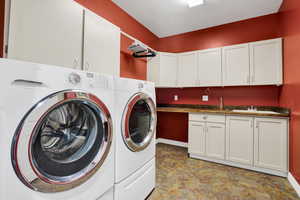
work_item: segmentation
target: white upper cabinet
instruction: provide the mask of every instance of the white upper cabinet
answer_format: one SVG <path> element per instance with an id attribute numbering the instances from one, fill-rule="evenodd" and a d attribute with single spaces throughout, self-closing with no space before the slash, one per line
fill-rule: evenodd
<path id="1" fill-rule="evenodd" d="M 249 45 L 247 44 L 243 44 L 241 45 L 237 45 L 225 47 L 223 49 L 222 56 L 223 78 L 223 85 L 226 86 L 236 86 L 249 85 L 250 83 L 249 67 L 250 67 L 249 49 Z"/>
<path id="2" fill-rule="evenodd" d="M 277 39 L 268 40 L 243 44 L 228 46 L 222 48 L 210 49 L 192 52 L 175 54 L 161 53 L 159 59 L 153 58 L 148 64 L 148 80 L 156 82 L 158 87 L 204 87 L 227 86 L 239 86 L 262 85 L 281 85 L 283 81 L 282 64 L 282 38 Z M 158 66 L 154 69 L 150 69 L 154 66 Z"/>
<path id="3" fill-rule="evenodd" d="M 73 1 L 69 0 L 19 0 L 11 0 L 11 10 L 9 26 L 8 58 L 33 62 L 46 64 L 57 65 L 67 67 L 81 69 L 82 40 L 82 33 L 83 11 L 82 7 Z"/>
<path id="4" fill-rule="evenodd" d="M 231 116 L 227 116 L 226 121 L 226 156 L 227 160 L 243 164 L 252 165 L 253 163 L 253 127 L 254 121 L 253 117 Z"/>
<path id="5" fill-rule="evenodd" d="M 177 85 L 177 76 L 178 62 L 177 58 L 178 58 L 177 54 L 167 53 L 159 53 L 156 57 L 148 59 L 147 66 L 147 80 L 155 82 L 156 87 L 176 87 Z"/>
<path id="6" fill-rule="evenodd" d="M 287 135 L 288 129 L 288 120 L 284 119 L 280 119 L 256 118 L 255 120 L 254 143 L 254 150 L 255 148 L 254 157 L 254 166 L 261 167 L 275 170 L 284 171 L 288 171 L 288 133 Z"/>
<path id="7" fill-rule="evenodd" d="M 111 75 L 120 76 L 120 29 L 111 23 L 95 14 L 89 11 L 85 11 L 84 24 L 84 31 L 83 66 L 84 70 L 94 72 L 102 73 Z"/>
<path id="8" fill-rule="evenodd" d="M 273 84 L 282 85 L 282 39 L 272 39 L 274 40 L 269 40 L 250 43 L 250 59 L 251 85 L 275 85 Z"/>
<path id="9" fill-rule="evenodd" d="M 176 54 L 175 54 L 164 53 L 160 54 L 160 77 L 158 86 L 165 87 L 176 87 L 177 83 L 177 68 L 178 70 L 177 58 L 178 58 Z"/>
<path id="10" fill-rule="evenodd" d="M 197 85 L 200 86 L 222 86 L 222 53 L 221 48 L 216 48 L 218 49 L 212 49 L 200 51 L 198 51 L 198 80 L 199 80 Z"/>
<path id="11" fill-rule="evenodd" d="M 177 85 L 181 87 L 194 87 L 196 84 L 197 86 L 198 75 L 197 77 L 198 72 L 197 55 L 197 53 L 195 52 L 191 52 L 187 53 L 182 53 L 178 55 L 178 70 L 177 81 Z"/>

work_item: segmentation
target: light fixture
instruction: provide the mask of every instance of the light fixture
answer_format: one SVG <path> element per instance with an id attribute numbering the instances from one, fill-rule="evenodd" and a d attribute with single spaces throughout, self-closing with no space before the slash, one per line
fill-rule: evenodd
<path id="1" fill-rule="evenodd" d="M 187 0 L 187 1 L 189 8 L 195 7 L 201 5 L 202 5 L 204 4 L 204 0 Z"/>

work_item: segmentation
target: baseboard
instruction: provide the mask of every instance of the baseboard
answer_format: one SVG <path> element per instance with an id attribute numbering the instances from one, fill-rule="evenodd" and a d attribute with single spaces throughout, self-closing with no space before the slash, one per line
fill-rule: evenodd
<path id="1" fill-rule="evenodd" d="M 287 174 L 289 173 L 276 170 L 267 169 L 251 166 L 245 164 L 241 164 L 226 160 L 221 160 L 212 158 L 208 158 L 203 156 L 195 155 L 197 154 L 190 153 L 189 156 L 191 158 L 198 159 L 202 160 L 216 163 L 230 166 L 245 169 L 254 171 L 259 172 L 260 172 L 277 176 L 285 177 L 285 178 L 289 175 Z"/>
<path id="2" fill-rule="evenodd" d="M 288 180 L 297 193 L 300 198 L 300 185 L 299 184 L 292 174 L 289 172 L 288 175 Z"/>
<path id="3" fill-rule="evenodd" d="M 173 140 L 165 139 L 161 138 L 157 138 L 156 141 L 156 143 L 160 143 L 167 144 L 171 145 L 176 146 L 187 148 L 188 146 L 188 144 L 187 143 Z"/>

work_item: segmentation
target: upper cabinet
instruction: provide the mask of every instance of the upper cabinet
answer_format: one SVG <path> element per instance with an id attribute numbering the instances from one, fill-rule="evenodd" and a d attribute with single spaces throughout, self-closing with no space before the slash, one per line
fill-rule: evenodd
<path id="1" fill-rule="evenodd" d="M 197 53 L 195 52 L 192 52 L 188 53 L 183 53 L 178 55 L 178 70 L 177 81 L 177 85 L 181 87 L 192 87 L 196 85 L 197 85 L 198 81 L 197 70 L 198 72 L 197 57 Z"/>
<path id="2" fill-rule="evenodd" d="M 148 67 L 147 66 L 148 71 L 147 72 L 148 80 L 151 81 L 155 82 L 157 88 L 158 87 L 176 87 L 177 85 L 177 78 L 178 60 L 177 62 L 178 57 L 176 54 L 168 53 L 159 53 L 156 57 L 152 58 L 149 59 L 147 63 Z"/>
<path id="3" fill-rule="evenodd" d="M 186 53 L 172 54 L 172 67 L 164 62 L 163 59 L 156 59 L 156 64 L 159 65 L 159 70 L 153 69 L 152 66 L 152 61 L 149 62 L 148 69 L 150 80 L 155 82 L 157 87 L 193 87 L 236 86 L 265 85 L 282 85 L 282 38 L 269 40 L 229 46 L 221 48 L 212 49 L 190 52 Z M 160 84 L 165 82 L 169 84 Z M 176 54 L 179 59 L 176 59 Z"/>
<path id="4" fill-rule="evenodd" d="M 9 28 L 8 58 L 45 64 L 56 65 L 66 67 L 119 76 L 120 72 L 120 29 L 99 16 L 87 10 L 75 2 L 70 0 L 42 0 L 28 0 L 24 1 L 20 0 L 11 0 L 11 12 Z"/>
<path id="5" fill-rule="evenodd" d="M 250 78 L 249 75 L 249 68 L 250 64 L 249 53 L 249 45 L 247 44 L 243 44 L 241 45 L 237 45 L 225 47 L 223 49 L 222 55 L 223 77 L 223 85 L 228 86 L 232 86 L 249 85 Z"/>
<path id="6" fill-rule="evenodd" d="M 33 62 L 47 64 L 56 65 L 79 69 L 81 68 L 82 42 L 83 8 L 73 1 L 49 0 L 39 1 L 41 0 L 11 0 L 11 6 L 9 30 L 8 58 Z"/>
<path id="7" fill-rule="evenodd" d="M 275 39 L 273 40 L 269 40 L 250 43 L 250 77 L 251 85 L 273 85 L 271 84 L 281 85 L 282 83 L 282 40 L 280 39 Z"/>
<path id="8" fill-rule="evenodd" d="M 89 11 L 85 11 L 84 20 L 84 32 L 83 65 L 83 69 L 87 71 L 96 72 L 114 75 L 119 76 L 120 74 L 120 29 L 114 25 L 104 19 L 93 13 Z"/>
<path id="9" fill-rule="evenodd" d="M 218 49 L 210 49 L 206 50 L 198 51 L 198 86 L 203 86 L 201 87 L 208 86 L 222 86 L 222 57 L 221 48 L 216 48 Z"/>

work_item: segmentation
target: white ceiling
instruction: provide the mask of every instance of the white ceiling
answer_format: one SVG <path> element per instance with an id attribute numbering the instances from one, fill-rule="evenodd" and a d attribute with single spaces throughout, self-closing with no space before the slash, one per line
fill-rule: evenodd
<path id="1" fill-rule="evenodd" d="M 202 29 L 215 26 L 238 21 L 264 15 L 278 12 L 278 11 L 283 0 L 206 0 L 204 5 L 192 8 L 189 8 L 185 0 L 111 0 L 114 2 L 129 14 L 159 37 L 164 37 Z"/>

